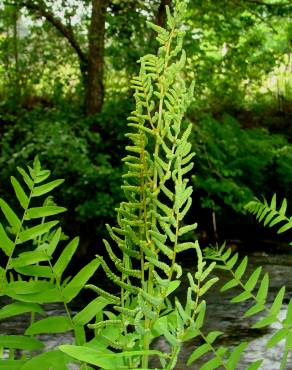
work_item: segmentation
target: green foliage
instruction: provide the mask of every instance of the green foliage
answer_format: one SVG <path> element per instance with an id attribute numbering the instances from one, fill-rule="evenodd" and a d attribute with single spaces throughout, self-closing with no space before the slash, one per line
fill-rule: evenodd
<path id="1" fill-rule="evenodd" d="M 242 291 L 231 299 L 231 303 L 239 303 L 245 301 L 251 301 L 252 303 L 244 314 L 244 317 L 250 317 L 261 313 L 260 319 L 257 316 L 256 320 L 251 327 L 254 329 L 262 328 L 277 323 L 277 330 L 266 343 L 266 349 L 273 347 L 282 340 L 286 341 L 280 368 L 285 369 L 287 358 L 287 354 L 291 349 L 290 339 L 291 335 L 291 327 L 290 308 L 292 299 L 290 299 L 286 316 L 282 319 L 279 314 L 283 304 L 283 300 L 285 293 L 285 285 L 277 292 L 271 305 L 267 304 L 267 297 L 269 289 L 269 277 L 268 273 L 262 273 L 262 268 L 258 266 L 248 277 L 246 274 L 248 259 L 247 257 L 239 261 L 238 253 L 232 253 L 231 249 L 226 249 L 224 245 L 220 248 L 210 248 L 206 250 L 206 258 L 216 262 L 216 268 L 222 269 L 228 271 L 232 278 L 226 282 L 221 288 L 222 293 L 235 287 L 239 287 Z M 258 365 L 262 362 L 261 360 Z"/>
<path id="2" fill-rule="evenodd" d="M 278 225 L 278 233 L 282 233 L 292 228 L 292 218 L 286 216 L 287 206 L 287 200 L 284 198 L 280 206 L 277 210 L 277 205 L 276 194 L 273 195 L 270 205 L 265 198 L 262 202 L 257 199 L 248 203 L 246 206 L 247 211 L 255 215 L 259 222 L 263 222 L 263 225 L 271 227 Z"/>
<path id="3" fill-rule="evenodd" d="M 291 146 L 285 137 L 275 134 L 271 134 L 265 129 L 256 128 L 243 130 L 237 120 L 225 114 L 219 121 L 205 114 L 201 119 L 194 123 L 194 133 L 191 141 L 196 152 L 198 165 L 194 180 L 204 192 L 201 198 L 202 207 L 214 207 L 220 211 L 228 206 L 237 212 L 243 212 L 245 204 L 256 194 L 261 192 L 268 195 L 272 190 L 290 195 L 292 177 L 290 156 Z M 285 182 L 278 183 L 277 179 L 285 173 Z"/>
<path id="4" fill-rule="evenodd" d="M 23 181 L 18 181 L 15 177 L 11 177 L 11 182 L 21 209 L 19 213 L 14 211 L 6 201 L 0 199 L 0 207 L 6 223 L 0 224 L 1 234 L 0 248 L 3 253 L 0 271 L 0 295 L 8 297 L 13 301 L 0 309 L 0 320 L 17 316 L 26 313 L 31 313 L 31 322 L 24 334 L 19 336 L 13 335 L 0 337 L 0 346 L 4 355 L 0 365 L 4 368 L 27 369 L 48 369 L 52 366 L 56 369 L 67 369 L 66 365 L 71 359 L 56 349 L 37 356 L 31 356 L 35 350 L 45 347 L 35 336 L 42 333 L 60 333 L 74 330 L 76 334 L 76 341 L 82 340 L 84 331 L 83 324 L 76 323 L 69 310 L 68 305 L 79 293 L 98 268 L 100 264 L 98 260 L 94 260 L 84 267 L 72 278 L 63 278 L 64 273 L 78 246 L 79 240 L 75 238 L 67 244 L 57 258 L 53 258 L 54 252 L 64 238 L 61 228 L 57 227 L 58 221 L 54 219 L 55 215 L 64 212 L 65 208 L 56 206 L 49 194 L 64 181 L 62 180 L 49 181 L 50 171 L 42 169 L 37 157 L 32 166 L 26 169 L 18 168 Z M 43 317 L 45 310 L 41 305 L 54 302 L 63 303 L 67 316 Z M 25 355 L 20 361 L 14 353 L 14 349 L 29 351 L 30 356 Z M 9 361 L 6 357 L 6 351 L 9 351 Z M 82 316 L 82 311 L 78 317 Z"/>
<path id="5" fill-rule="evenodd" d="M 131 80 L 136 105 L 129 118 L 127 154 L 123 161 L 126 168 L 122 188 L 125 198 L 117 209 L 117 226 L 106 226 L 111 240 L 103 239 L 107 257 L 98 255 L 72 277 L 66 277 L 66 270 L 78 247 L 79 239 L 75 238 L 60 248 L 66 238 L 54 217 L 66 210 L 56 205 L 49 194 L 64 181 L 49 179 L 50 171 L 43 169 L 37 156 L 31 168 L 17 168 L 23 180 L 11 177 L 17 208 L 0 199 L 3 221 L 0 225 L 0 247 L 4 258 L 0 270 L 0 296 L 10 297 L 10 302 L 0 309 L 0 320 L 30 312 L 32 320 L 23 335 L 0 336 L 1 359 L 0 368 L 64 370 L 71 361 L 79 362 L 81 369 L 91 369 L 90 364 L 105 369 L 148 369 L 152 367 L 151 360 L 156 359 L 161 369 L 168 370 L 175 369 L 183 343 L 195 338 L 199 340 L 187 361 L 188 366 L 207 354 L 211 355 L 200 368 L 206 370 L 218 368 L 235 369 L 248 343 L 242 342 L 231 351 L 225 347 L 216 345 L 216 339 L 224 333 L 217 331 L 205 332 L 204 326 L 207 304 L 204 297 L 208 290 L 219 281 L 213 272 L 218 268 L 228 271 L 232 277 L 220 290 L 225 291 L 238 286 L 243 291 L 232 298 L 233 303 L 252 300 L 253 304 L 245 313 L 246 318 L 261 313 L 266 315 L 253 323 L 253 328 L 261 328 L 277 322 L 281 327 L 267 343 L 267 349 L 285 339 L 285 349 L 281 364 L 284 370 L 291 343 L 291 322 L 292 298 L 289 303 L 286 318 L 280 319 L 279 314 L 284 298 L 285 288 L 280 289 L 271 306 L 266 305 L 269 286 L 269 275 L 258 268 L 246 277 L 248 257 L 241 259 L 225 247 L 208 249 L 204 256 L 198 242 L 188 241 L 188 233 L 196 229 L 197 223 L 187 223 L 185 217 L 191 206 L 193 189 L 188 177 L 193 167 L 193 154 L 190 139 L 192 124 L 184 125 L 183 117 L 192 99 L 194 85 L 187 86 L 182 76 L 187 57 L 182 47 L 184 32 L 181 23 L 187 10 L 187 2 L 177 0 L 173 15 L 167 7 L 167 28 L 148 23 L 156 33 L 159 46 L 157 55 L 149 54 L 139 59 L 140 73 Z M 247 207 L 271 225 L 283 221 L 290 227 L 291 220 L 286 217 L 286 200 L 277 210 L 275 196 L 270 204 L 252 203 Z M 183 304 L 175 295 L 182 280 L 183 271 L 177 257 L 185 250 L 194 251 L 197 263 L 194 272 L 187 274 L 189 284 Z M 36 336 L 46 333 L 61 333 L 74 332 L 74 344 L 66 344 L 42 354 L 33 353 L 44 345 Z M 97 294 L 79 313 L 71 314 L 69 305 L 84 287 Z M 105 275 L 119 290 L 114 294 L 94 285 L 91 279 L 99 267 Z M 63 303 L 66 315 L 45 317 L 44 303 Z M 169 351 L 151 349 L 155 339 L 162 336 L 169 345 Z M 66 139 L 66 143 L 84 149 L 84 142 L 77 137 L 73 143 Z M 261 359 L 249 365 L 249 370 L 258 369 L 262 363 Z M 77 160 L 78 167 L 89 156 L 87 152 Z M 25 351 L 20 359 L 16 356 L 15 349 Z M 90 329 L 92 340 L 87 340 L 86 329 Z M 58 139 L 57 133 L 50 132 L 51 138 Z"/>
<path id="6" fill-rule="evenodd" d="M 105 106 L 103 113 L 98 122 L 95 118 L 91 121 L 79 118 L 78 111 L 69 111 L 69 107 L 65 107 L 64 111 L 56 110 L 44 110 L 40 106 L 29 112 L 24 112 L 17 120 L 15 124 L 10 123 L 0 141 L 1 153 L 0 168 L 2 180 L 9 179 L 10 170 L 15 171 L 17 166 L 23 166 L 29 161 L 33 159 L 37 153 L 41 152 L 43 164 L 49 168 L 54 168 L 54 176 L 57 178 L 63 176 L 68 180 L 56 196 L 56 201 L 66 203 L 71 215 L 66 222 L 67 231 L 95 228 L 99 231 L 100 237 L 104 237 L 101 226 L 95 226 L 113 218 L 113 210 L 118 204 L 121 197 L 120 183 L 121 165 L 117 165 L 117 158 L 120 154 L 112 150 L 113 144 L 109 145 L 114 136 L 122 135 L 123 127 L 114 127 L 114 120 L 111 112 L 116 110 L 117 116 L 124 120 L 125 112 L 118 113 L 117 107 L 121 104 L 120 99 Z M 97 125 L 102 119 L 102 125 L 99 133 L 93 131 L 90 126 Z M 3 192 L 9 194 L 10 190 L 3 180 Z M 121 138 L 115 138 L 117 145 L 121 145 Z"/>

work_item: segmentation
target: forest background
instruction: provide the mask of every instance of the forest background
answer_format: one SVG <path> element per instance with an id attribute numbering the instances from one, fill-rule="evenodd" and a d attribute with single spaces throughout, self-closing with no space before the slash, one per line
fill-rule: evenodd
<path id="1" fill-rule="evenodd" d="M 58 204 L 66 206 L 68 210 L 62 221 L 65 232 L 72 236 L 78 234 L 82 237 L 80 255 L 96 254 L 96 246 L 105 234 L 105 222 L 114 223 L 116 207 L 123 197 L 121 189 L 124 148 L 127 144 L 127 117 L 134 106 L 129 80 L 138 72 L 137 60 L 145 54 L 155 52 L 156 45 L 153 32 L 146 24 L 147 19 L 163 27 L 165 20 L 165 5 L 172 5 L 172 0 L 0 0 L 0 196 L 10 197 L 9 178 L 17 166 L 25 166 L 38 154 L 44 166 L 53 170 L 53 176 L 67 179 L 55 199 Z M 273 236 L 268 232 L 258 228 L 244 212 L 244 205 L 254 197 L 263 195 L 269 199 L 274 192 L 292 204 L 292 22 L 292 3 L 287 0 L 191 0 L 185 27 L 187 32 L 184 45 L 187 55 L 186 81 L 195 80 L 195 96 L 185 120 L 193 124 L 192 142 L 196 155 L 192 179 L 195 186 L 193 205 L 188 217 L 199 222 L 198 236 L 203 244 L 217 240 L 242 241 L 251 247 Z"/>

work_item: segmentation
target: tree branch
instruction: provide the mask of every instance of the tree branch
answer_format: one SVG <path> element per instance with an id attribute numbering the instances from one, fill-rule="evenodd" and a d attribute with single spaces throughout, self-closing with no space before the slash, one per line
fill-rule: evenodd
<path id="1" fill-rule="evenodd" d="M 51 10 L 48 9 L 43 1 L 44 0 L 39 0 L 35 2 L 30 0 L 24 0 L 20 1 L 20 5 L 25 7 L 30 10 L 43 17 L 55 27 L 68 41 L 77 54 L 82 64 L 87 64 L 88 60 L 87 61 L 87 56 L 82 50 L 74 35 L 72 28 L 62 23 L 61 20 L 56 17 Z"/>

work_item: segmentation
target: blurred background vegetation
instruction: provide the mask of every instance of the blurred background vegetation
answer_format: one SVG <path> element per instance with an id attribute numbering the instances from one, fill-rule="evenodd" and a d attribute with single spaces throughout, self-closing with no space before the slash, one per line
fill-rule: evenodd
<path id="1" fill-rule="evenodd" d="M 146 53 L 155 53 L 157 48 L 153 33 L 146 23 L 147 19 L 163 26 L 165 21 L 165 5 L 173 6 L 172 0 L 0 0 L 0 195 L 9 198 L 9 178 L 17 166 L 27 164 L 38 154 L 44 165 L 52 170 L 54 177 L 67 179 L 56 198 L 58 204 L 67 206 L 69 210 L 62 221 L 66 231 L 71 235 L 80 234 L 83 247 L 81 253 L 94 252 L 99 241 L 105 234 L 104 224 L 115 220 L 115 208 L 123 196 L 121 190 L 122 159 L 127 139 L 123 136 L 127 130 L 127 117 L 133 106 L 132 92 L 129 86 L 130 79 L 138 70 L 137 59 Z M 192 179 L 195 186 L 193 206 L 189 217 L 199 222 L 198 238 L 204 243 L 225 239 L 245 241 L 271 238 L 270 234 L 258 229 L 244 213 L 244 205 L 256 195 L 270 197 L 275 191 L 292 205 L 292 73 L 292 3 L 288 0 L 191 0 L 185 27 L 186 32 L 185 47 L 188 56 L 185 80 L 195 80 L 195 98 L 185 120 L 193 123 L 192 141 L 196 156 Z"/>

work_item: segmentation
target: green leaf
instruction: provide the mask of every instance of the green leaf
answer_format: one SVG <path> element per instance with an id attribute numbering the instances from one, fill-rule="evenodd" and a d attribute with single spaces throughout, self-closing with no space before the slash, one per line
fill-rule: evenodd
<path id="1" fill-rule="evenodd" d="M 229 357 L 228 361 L 226 365 L 227 370 L 232 370 L 236 369 L 236 367 L 242 353 L 246 348 L 248 344 L 248 342 L 243 342 L 236 346 Z"/>
<path id="2" fill-rule="evenodd" d="M 270 315 L 260 320 L 256 323 L 253 325 L 252 326 L 253 330 L 255 328 L 262 328 L 269 325 L 274 324 L 272 323 L 276 322 L 276 317 L 274 315 Z"/>
<path id="3" fill-rule="evenodd" d="M 58 228 L 54 234 L 47 248 L 46 247 L 46 252 L 48 256 L 52 256 L 60 240 L 62 229 L 60 228 Z"/>
<path id="4" fill-rule="evenodd" d="M 170 282 L 167 288 L 166 297 L 168 296 L 174 291 L 178 288 L 181 282 L 180 280 L 174 280 Z"/>
<path id="5" fill-rule="evenodd" d="M 25 170 L 19 167 L 17 167 L 17 169 L 22 176 L 24 181 L 28 187 L 30 191 L 32 189 L 34 184 L 32 179 L 30 177 L 26 172 Z"/>
<path id="6" fill-rule="evenodd" d="M 214 331 L 212 332 L 211 332 L 207 335 L 206 342 L 212 344 L 217 338 L 219 336 L 225 333 L 221 332 L 222 331 Z"/>
<path id="7" fill-rule="evenodd" d="M 207 361 L 202 367 L 201 365 L 200 370 L 211 370 L 216 369 L 221 365 L 223 364 L 223 360 L 217 357 L 215 357 Z"/>
<path id="8" fill-rule="evenodd" d="M 118 353 L 108 352 L 105 353 L 96 349 L 83 346 L 67 345 L 60 345 L 59 349 L 70 356 L 77 359 L 77 360 L 101 367 L 107 370 L 115 370 L 123 368 L 123 357 L 129 358 L 130 357 L 146 355 L 151 356 L 158 356 L 167 359 L 168 355 L 159 351 L 155 350 L 146 350 L 126 351 Z"/>
<path id="9" fill-rule="evenodd" d="M 50 176 L 51 172 L 48 170 L 43 170 L 39 172 L 38 171 L 36 175 L 35 182 L 36 184 L 40 183 L 44 181 Z"/>
<path id="10" fill-rule="evenodd" d="M 288 326 L 292 325 L 292 297 L 289 301 L 287 310 L 286 317 L 284 321 L 284 325 L 287 326 Z"/>
<path id="11" fill-rule="evenodd" d="M 48 193 L 58 186 L 62 184 L 65 181 L 62 179 L 58 180 L 55 180 L 46 184 L 40 186 L 34 187 L 32 194 L 32 197 L 36 197 L 41 196 Z"/>
<path id="12" fill-rule="evenodd" d="M 28 276 L 41 277 L 45 278 L 49 278 L 49 279 L 53 277 L 52 271 L 50 267 L 48 266 L 41 266 L 35 265 L 37 266 L 27 266 L 15 268 L 15 271 L 21 274 Z"/>
<path id="13" fill-rule="evenodd" d="M 10 265 L 14 268 L 21 267 L 22 267 L 35 264 L 44 261 L 48 261 L 49 258 L 45 255 L 43 251 L 39 251 L 35 250 L 37 251 L 24 252 L 22 253 L 16 258 L 11 259 Z"/>
<path id="14" fill-rule="evenodd" d="M 187 366 L 188 366 L 195 361 L 205 354 L 211 350 L 211 349 L 208 343 L 205 343 L 196 349 L 190 356 L 187 361 Z"/>
<path id="15" fill-rule="evenodd" d="M 233 279 L 229 281 L 219 290 L 222 292 L 223 292 L 237 286 L 239 284 L 237 280 Z"/>
<path id="16" fill-rule="evenodd" d="M 22 187 L 15 177 L 12 176 L 11 178 L 11 182 L 15 192 L 17 198 L 23 209 L 25 209 L 27 208 L 29 203 L 29 199 L 27 195 L 25 193 Z"/>
<path id="17" fill-rule="evenodd" d="M 104 307 L 108 305 L 108 304 L 112 302 L 100 296 L 95 299 L 91 302 L 84 308 L 74 316 L 73 321 L 75 324 L 80 325 L 84 325 L 86 324 L 94 318 L 98 313 L 102 311 Z"/>
<path id="18" fill-rule="evenodd" d="M 256 296 L 257 300 L 261 302 L 265 302 L 267 296 L 269 285 L 269 276 L 266 272 L 261 282 L 258 292 Z"/>
<path id="19" fill-rule="evenodd" d="M 238 253 L 235 253 L 226 263 L 227 266 L 229 270 L 233 270 L 232 269 L 237 261 L 238 259 Z"/>
<path id="20" fill-rule="evenodd" d="M 85 285 L 90 278 L 95 272 L 98 268 L 100 264 L 99 260 L 95 259 L 88 264 L 75 275 L 73 279 L 69 282 L 63 290 L 63 294 L 64 298 L 67 303 L 71 301 L 81 290 Z M 55 270 L 55 273 L 58 273 L 58 270 Z"/>
<path id="21" fill-rule="evenodd" d="M 199 295 L 200 297 L 204 295 L 219 279 L 218 277 L 214 277 L 209 280 L 201 287 L 199 291 Z"/>
<path id="22" fill-rule="evenodd" d="M 238 303 L 246 300 L 252 297 L 252 294 L 249 292 L 248 292 L 245 291 L 240 294 L 232 298 L 231 303 Z"/>
<path id="23" fill-rule="evenodd" d="M 270 207 L 272 210 L 276 210 L 276 194 L 274 194 L 271 201 Z"/>
<path id="24" fill-rule="evenodd" d="M 197 328 L 193 327 L 189 327 L 185 330 L 182 340 L 183 342 L 187 341 L 196 337 L 200 335 L 200 331 Z"/>
<path id="25" fill-rule="evenodd" d="M 40 349 L 44 348 L 44 347 L 43 343 L 38 340 L 34 338 L 24 336 L 16 335 L 0 335 L 0 347 L 12 349 L 34 350 Z"/>
<path id="26" fill-rule="evenodd" d="M 4 294 L 14 299 L 24 302 L 38 303 L 40 304 L 44 303 L 61 302 L 64 300 L 58 288 L 53 284 L 46 281 L 31 281 L 27 282 L 23 281 L 18 281 L 7 284 L 4 290 Z"/>
<path id="27" fill-rule="evenodd" d="M 242 260 L 240 264 L 235 271 L 234 274 L 236 278 L 236 279 L 240 280 L 243 275 L 245 272 L 247 265 L 248 261 L 248 257 L 246 255 L 243 260 Z"/>
<path id="28" fill-rule="evenodd" d="M 248 370 L 255 370 L 259 369 L 259 368 L 261 365 L 263 361 L 262 359 L 260 360 L 258 360 L 251 364 L 247 369 Z"/>
<path id="29" fill-rule="evenodd" d="M 25 362 L 27 361 L 23 360 L 0 360 L 0 370 L 20 370 Z"/>
<path id="30" fill-rule="evenodd" d="M 251 275 L 247 282 L 245 284 L 245 289 L 250 292 L 252 292 L 252 291 L 256 285 L 261 272 L 262 268 L 260 265 Z"/>
<path id="31" fill-rule="evenodd" d="M 18 230 L 19 229 L 21 225 L 21 221 L 8 204 L 2 199 L 0 199 L 0 206 L 3 213 L 9 224 L 14 230 Z"/>
<path id="32" fill-rule="evenodd" d="M 42 314 L 44 313 L 44 311 L 41 306 L 37 305 L 39 304 L 20 302 L 14 302 L 16 303 L 9 304 L 5 306 L 0 309 L 0 320 L 19 315 L 24 313 L 31 312 Z"/>
<path id="33" fill-rule="evenodd" d="M 58 214 L 66 211 L 66 208 L 62 207 L 54 206 L 44 206 L 40 207 L 37 207 L 29 208 L 26 213 L 25 219 L 28 220 L 37 218 L 41 218 L 50 216 Z"/>
<path id="34" fill-rule="evenodd" d="M 290 219 L 289 222 L 281 227 L 278 231 L 277 233 L 279 234 L 284 232 L 292 228 L 292 223 Z"/>
<path id="35" fill-rule="evenodd" d="M 69 318 L 65 316 L 54 316 L 37 321 L 31 324 L 25 332 L 26 335 L 33 335 L 47 333 L 61 333 L 73 330 L 72 324 Z"/>
<path id="36" fill-rule="evenodd" d="M 266 348 L 268 349 L 273 347 L 274 346 L 286 337 L 289 332 L 289 329 L 287 328 L 283 328 L 279 330 L 268 340 L 268 342 L 266 344 Z"/>
<path id="37" fill-rule="evenodd" d="M 60 256 L 55 264 L 53 268 L 54 272 L 60 279 L 62 274 L 68 265 L 74 255 L 79 243 L 79 239 L 80 238 L 76 237 L 68 244 L 62 252 Z"/>
<path id="38" fill-rule="evenodd" d="M 285 286 L 283 286 L 279 291 L 270 309 L 271 314 L 277 316 L 281 308 L 283 300 L 285 293 Z"/>
<path id="39" fill-rule="evenodd" d="M 249 317 L 255 315 L 255 314 L 260 312 L 264 310 L 265 308 L 266 307 L 262 304 L 256 304 L 250 308 L 245 312 L 244 317 Z"/>
<path id="40" fill-rule="evenodd" d="M 5 255 L 9 257 L 12 253 L 14 249 L 15 245 L 10 239 L 7 235 L 1 223 L 0 225 L 0 247 L 5 254 Z"/>
<path id="41" fill-rule="evenodd" d="M 70 358 L 60 351 L 56 350 L 54 351 L 50 351 L 46 352 L 34 357 L 26 362 L 24 366 L 20 369 L 23 370 L 67 370 L 68 368 L 66 364 L 70 362 Z"/>
<path id="42" fill-rule="evenodd" d="M 25 230 L 21 232 L 20 231 L 18 242 L 17 240 L 17 244 L 23 243 L 27 241 L 35 239 L 40 236 L 50 231 L 51 228 L 58 224 L 58 221 L 49 221 Z"/>
<path id="43" fill-rule="evenodd" d="M 285 215 L 287 208 L 287 201 L 285 197 L 282 202 L 281 206 L 279 210 L 279 214 L 285 216 Z"/>
<path id="44" fill-rule="evenodd" d="M 203 326 L 205 315 L 206 308 L 206 304 L 205 301 L 202 301 L 201 303 L 199 312 L 195 322 L 196 322 L 196 328 L 199 329 Z"/>

